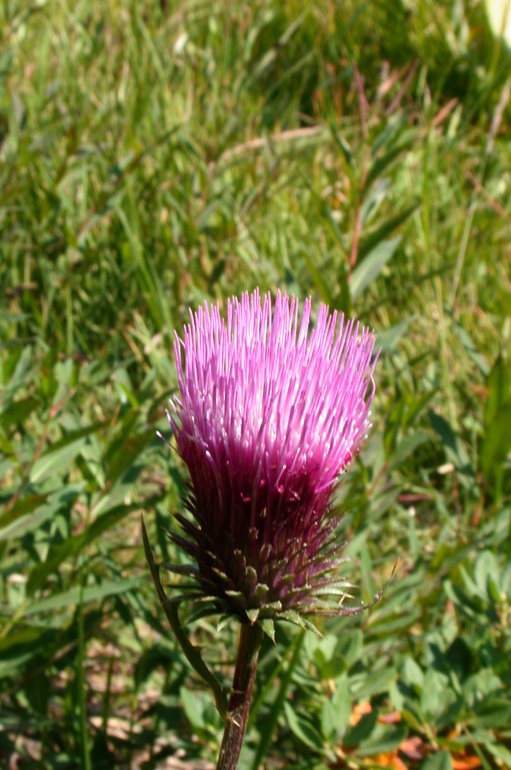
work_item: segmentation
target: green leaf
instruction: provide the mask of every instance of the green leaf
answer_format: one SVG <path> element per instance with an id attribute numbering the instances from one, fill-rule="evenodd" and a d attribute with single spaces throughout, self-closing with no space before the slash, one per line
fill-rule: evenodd
<path id="1" fill-rule="evenodd" d="M 339 736 L 343 735 L 349 724 L 352 708 L 352 700 L 349 688 L 349 681 L 347 676 L 343 675 L 335 680 L 335 691 L 330 699 L 326 698 L 324 700 L 321 715 L 321 725 L 323 734 L 327 740 L 331 743 L 337 742 Z"/>
<path id="2" fill-rule="evenodd" d="M 420 704 L 421 710 L 427 720 L 434 723 L 444 713 L 447 706 L 455 701 L 456 697 L 449 685 L 449 680 L 448 676 L 430 667 L 425 673 L 420 700 Z"/>
<path id="3" fill-rule="evenodd" d="M 403 140 L 400 144 L 393 146 L 386 152 L 378 155 L 369 170 L 366 179 L 366 189 L 368 189 L 383 173 L 388 167 L 394 163 L 400 155 L 408 149 L 414 140 L 412 138 Z"/>
<path id="4" fill-rule="evenodd" d="M 405 701 L 406 705 L 401 709 L 401 715 L 404 721 L 415 731 L 420 733 L 423 729 L 423 722 L 422 715 L 419 714 L 417 706 L 409 701 Z"/>
<path id="5" fill-rule="evenodd" d="M 33 350 L 30 346 L 26 346 L 23 350 L 17 362 L 6 389 L 6 395 L 9 397 L 21 386 L 26 377 L 29 372 L 32 359 Z"/>
<path id="6" fill-rule="evenodd" d="M 487 383 L 487 395 L 484 414 L 485 424 L 488 429 L 495 421 L 501 419 L 501 410 L 511 403 L 511 368 L 505 357 L 499 356 L 492 368 L 488 376 Z"/>
<path id="7" fill-rule="evenodd" d="M 39 508 L 34 512 L 20 518 L 0 530 L 0 542 L 15 539 L 32 533 L 37 530 L 48 520 L 53 517 L 59 506 L 53 505 L 46 505 Z"/>
<path id="8" fill-rule="evenodd" d="M 32 412 L 41 403 L 37 397 L 31 395 L 2 405 L 0 413 L 0 425 L 7 430 L 12 426 L 18 424 L 23 424 Z"/>
<path id="9" fill-rule="evenodd" d="M 487 429 L 485 433 L 481 448 L 480 457 L 481 467 L 486 477 L 488 477 L 494 472 L 495 468 L 500 466 L 505 460 L 511 449 L 511 431 L 509 427 L 511 424 L 511 403 L 509 403 L 499 410 L 498 416 Z"/>
<path id="10" fill-rule="evenodd" d="M 416 316 L 411 316 L 411 317 L 397 323 L 383 332 L 379 332 L 376 337 L 375 348 L 377 350 L 381 348 L 383 354 L 384 353 L 391 352 L 395 350 L 400 340 L 408 331 L 411 324 L 415 320 Z"/>
<path id="11" fill-rule="evenodd" d="M 373 671 L 369 677 L 365 674 L 358 674 L 350 676 L 350 685 L 353 696 L 360 700 L 369 698 L 375 695 L 388 692 L 390 688 L 397 678 L 397 673 L 393 666 L 390 665 L 379 670 Z"/>
<path id="12" fill-rule="evenodd" d="M 490 752 L 501 762 L 501 767 L 511 767 L 511 751 L 503 745 L 494 743 L 488 740 L 485 744 L 485 748 Z"/>
<path id="13" fill-rule="evenodd" d="M 369 713 L 363 715 L 357 724 L 347 730 L 344 736 L 343 741 L 344 745 L 352 747 L 359 746 L 362 742 L 367 740 L 372 734 L 377 725 L 378 711 L 374 707 Z"/>
<path id="14" fill-rule="evenodd" d="M 474 707 L 475 715 L 472 721 L 475 726 L 493 729 L 506 729 L 511 723 L 511 702 L 505 698 L 501 697 L 488 697 Z"/>
<path id="15" fill-rule="evenodd" d="M 32 494 L 18 498 L 14 504 L 9 509 L 4 511 L 0 516 L 0 531 L 19 518 L 34 511 L 47 501 L 49 493 L 43 494 Z"/>
<path id="16" fill-rule="evenodd" d="M 35 461 L 30 472 L 30 479 L 31 483 L 36 484 L 46 477 L 61 474 L 68 468 L 87 441 L 83 436 L 70 441 L 63 446 L 60 444 L 53 447 Z"/>
<path id="17" fill-rule="evenodd" d="M 131 513 L 143 507 L 147 510 L 160 500 L 160 496 L 145 499 L 142 503 L 138 501 L 129 504 L 116 506 L 104 512 L 93 521 L 82 534 L 68 539 L 51 547 L 44 562 L 36 564 L 30 574 L 27 583 L 27 593 L 32 594 L 43 585 L 47 577 L 55 571 L 69 556 L 77 554 L 86 546 L 92 543 L 110 530 Z"/>
<path id="18" fill-rule="evenodd" d="M 368 756 L 372 756 L 389 752 L 399 747 L 402 742 L 407 736 L 407 731 L 405 727 L 399 726 L 381 725 L 377 724 L 368 739 L 361 742 L 359 745 L 357 754 L 361 757 Z"/>
<path id="19" fill-rule="evenodd" d="M 496 555 L 490 551 L 487 550 L 480 553 L 477 558 L 474 569 L 474 580 L 479 590 L 479 595 L 482 597 L 488 597 L 488 583 L 490 578 L 498 578 L 499 572 L 499 565 Z"/>
<path id="20" fill-rule="evenodd" d="M 456 330 L 461 343 L 470 359 L 473 361 L 483 375 L 487 377 L 490 371 L 490 365 L 486 356 L 477 349 L 472 339 L 465 328 L 458 324 L 456 324 Z"/>
<path id="21" fill-rule="evenodd" d="M 304 744 L 315 752 L 320 753 L 324 753 L 323 739 L 317 729 L 307 720 L 296 714 L 289 702 L 285 702 L 284 707 L 285 713 L 289 727 L 295 736 Z"/>
<path id="22" fill-rule="evenodd" d="M 134 432 L 135 423 L 137 418 L 135 413 L 126 423 L 123 427 L 122 434 L 113 442 L 105 456 L 107 467 L 108 478 L 112 486 L 126 470 L 134 465 L 135 461 L 150 442 L 155 439 L 155 430 L 151 428 L 139 433 Z"/>
<path id="23" fill-rule="evenodd" d="M 179 692 L 180 696 L 180 700 L 187 718 L 191 725 L 195 728 L 204 729 L 205 726 L 203 716 L 203 705 L 201 701 L 201 697 L 202 693 L 192 692 L 183 686 Z"/>
<path id="24" fill-rule="evenodd" d="M 11 676 L 15 671 L 46 650 L 54 640 L 57 632 L 53 630 L 49 630 L 43 626 L 25 626 L 9 631 L 8 636 L 0 640 L 0 679 Z"/>
<path id="25" fill-rule="evenodd" d="M 451 755 L 446 751 L 438 751 L 427 758 L 420 766 L 421 770 L 453 770 Z"/>
<path id="26" fill-rule="evenodd" d="M 336 143 L 341 150 L 345 159 L 352 170 L 354 166 L 354 159 L 353 152 L 348 142 L 340 131 L 337 123 L 332 120 L 329 120 L 329 127 Z"/>
<path id="27" fill-rule="evenodd" d="M 393 470 L 397 468 L 412 454 L 422 445 L 431 439 L 431 436 L 423 430 L 420 429 L 407 436 L 400 442 L 389 463 L 389 470 Z"/>
<path id="28" fill-rule="evenodd" d="M 504 462 L 511 448 L 511 432 L 508 428 L 511 418 L 511 368 L 506 357 L 499 356 L 489 374 L 487 381 L 487 396 L 485 406 L 484 419 L 485 431 L 480 452 L 480 460 L 481 468 L 486 477 L 494 476 L 494 471 Z"/>
<path id="29" fill-rule="evenodd" d="M 293 610 L 285 610 L 279 613 L 279 618 L 286 620 L 296 625 L 300 628 L 308 630 L 318 635 L 321 635 L 319 631 L 315 625 L 305 617 L 297 612 Z"/>
<path id="30" fill-rule="evenodd" d="M 442 442 L 447 459 L 453 463 L 457 469 L 460 480 L 467 488 L 470 484 L 468 477 L 473 476 L 473 470 L 470 459 L 465 445 L 462 440 L 456 433 L 444 417 L 430 410 L 429 415 L 430 423 L 441 442 Z"/>
<path id="31" fill-rule="evenodd" d="M 424 683 L 424 672 L 412 657 L 406 657 L 401 670 L 401 677 L 406 684 L 415 688 L 415 689 L 422 690 Z"/>
<path id="32" fill-rule="evenodd" d="M 357 263 L 362 261 L 369 254 L 394 231 L 399 227 L 416 211 L 420 204 L 415 203 L 394 216 L 390 217 L 375 229 L 368 235 L 360 239 L 357 254 Z"/>
<path id="33" fill-rule="evenodd" d="M 354 300 L 378 277 L 386 263 L 391 259 L 399 245 L 402 237 L 398 236 L 392 239 L 380 242 L 352 272 L 349 281 L 352 301 Z"/>
<path id="34" fill-rule="evenodd" d="M 81 588 L 81 586 L 76 586 L 66 591 L 28 604 L 21 613 L 21 617 L 32 615 L 57 611 L 63 609 L 80 604 L 85 605 L 94 601 L 102 600 L 111 596 L 127 593 L 132 590 L 137 588 L 141 585 L 143 578 L 140 576 L 123 580 L 116 580 L 106 581 L 97 586 Z"/>

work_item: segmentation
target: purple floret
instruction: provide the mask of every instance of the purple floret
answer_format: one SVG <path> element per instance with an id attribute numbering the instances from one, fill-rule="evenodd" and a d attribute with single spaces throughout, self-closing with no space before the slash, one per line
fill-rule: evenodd
<path id="1" fill-rule="evenodd" d="M 322 602 L 319 597 L 334 580 L 326 575 L 339 563 L 338 548 L 334 538 L 337 519 L 330 514 L 331 499 L 340 475 L 354 457 L 369 428 L 369 409 L 374 393 L 374 334 L 321 305 L 316 323 L 309 334 L 311 301 L 306 300 L 300 317 L 298 301 L 278 292 L 273 310 L 269 293 L 261 300 L 258 291 L 228 300 L 226 321 L 221 317 L 219 307 L 206 304 L 190 315 L 190 324 L 184 328 L 184 340 L 176 335 L 175 348 L 180 394 L 172 399 L 168 416 L 180 453 L 191 475 L 191 494 L 188 506 L 196 522 L 179 517 L 190 539 L 175 537 L 197 562 L 202 590 L 217 600 L 218 608 L 241 615 L 248 610 L 257 610 L 261 617 L 272 617 L 283 610 L 309 611 Z"/>

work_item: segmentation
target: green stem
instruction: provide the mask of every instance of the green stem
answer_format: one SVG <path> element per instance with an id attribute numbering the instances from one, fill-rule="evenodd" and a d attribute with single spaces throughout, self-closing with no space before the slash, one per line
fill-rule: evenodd
<path id="1" fill-rule="evenodd" d="M 217 766 L 217 770 L 236 770 L 245 734 L 250 704 L 251 696 L 263 634 L 262 627 L 258 624 L 241 623 L 237 658 L 234 676 L 232 693 L 229 702 L 229 719 L 226 724 Z"/>

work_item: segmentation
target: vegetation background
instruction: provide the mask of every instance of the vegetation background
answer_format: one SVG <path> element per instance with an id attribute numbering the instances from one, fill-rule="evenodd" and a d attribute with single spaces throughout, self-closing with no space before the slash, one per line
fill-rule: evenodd
<path id="1" fill-rule="evenodd" d="M 189 307 L 258 287 L 321 300 L 375 328 L 381 349 L 372 433 L 339 492 L 357 601 L 370 599 L 400 561 L 383 601 L 363 617 L 319 622 L 322 639 L 283 624 L 263 648 L 242 768 L 405 768 L 429 770 L 511 768 L 511 473 L 511 370 L 508 356 L 511 333 L 511 55 L 489 29 L 482 2 L 454 0 L 226 2 L 7 0 L 0 5 L 0 758 L 1 768 L 205 768 L 216 759 L 222 723 L 165 625 L 143 557 L 139 519 L 142 510 L 160 559 L 180 560 L 165 536 L 187 477 L 177 458 L 155 435 L 157 428 L 169 436 L 163 409 L 177 382 L 171 353 L 174 330 L 183 328 Z M 230 681 L 237 630 L 203 620 L 190 627 L 209 662 Z"/>

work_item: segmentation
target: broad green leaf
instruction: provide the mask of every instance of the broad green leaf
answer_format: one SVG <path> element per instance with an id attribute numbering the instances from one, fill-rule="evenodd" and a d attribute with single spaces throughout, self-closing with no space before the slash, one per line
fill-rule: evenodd
<path id="1" fill-rule="evenodd" d="M 346 661 L 349 667 L 352 667 L 359 660 L 363 647 L 363 632 L 359 629 L 352 628 L 348 633 L 342 635 L 338 640 L 337 651 Z"/>
<path id="2" fill-rule="evenodd" d="M 361 742 L 358 748 L 357 755 L 361 757 L 372 756 L 386 753 L 398 748 L 407 736 L 407 732 L 406 727 L 377 724 L 369 737 Z"/>
<path id="3" fill-rule="evenodd" d="M 358 746 L 364 741 L 368 740 L 377 726 L 378 711 L 374 707 L 369 713 L 363 714 L 359 721 L 353 726 L 349 727 L 344 736 L 343 741 L 346 746 L 354 747 Z"/>
<path id="4" fill-rule="evenodd" d="M 198 728 L 202 730 L 206 727 L 203 714 L 204 710 L 204 704 L 202 701 L 203 693 L 193 692 L 183 686 L 180 690 L 180 700 L 187 718 L 190 723 L 194 728 Z"/>
<path id="5" fill-rule="evenodd" d="M 6 392 L 8 396 L 12 396 L 16 390 L 20 387 L 29 372 L 32 361 L 33 350 L 30 346 L 26 346 L 23 350 L 17 362 L 7 387 Z"/>
<path id="6" fill-rule="evenodd" d="M 60 474 L 67 470 L 86 442 L 86 437 L 80 437 L 63 446 L 52 448 L 36 460 L 30 472 L 30 481 L 34 484 L 40 482 L 43 478 Z"/>
<path id="7" fill-rule="evenodd" d="M 474 707 L 475 714 L 471 721 L 474 726 L 492 729 L 503 729 L 508 728 L 511 723 L 511 702 L 506 697 L 488 697 Z"/>
<path id="8" fill-rule="evenodd" d="M 32 512 L 44 504 L 48 500 L 49 493 L 43 494 L 32 494 L 18 498 L 14 504 L 0 515 L 0 532 L 11 523 L 20 517 Z M 17 493 L 13 490 L 12 494 L 13 496 Z"/>
<path id="9" fill-rule="evenodd" d="M 511 433 L 508 429 L 511 418 L 511 367 L 506 357 L 499 355 L 488 376 L 487 385 L 488 391 L 485 406 L 484 419 L 485 431 L 480 452 L 480 459 L 481 467 L 486 477 L 493 475 L 496 469 L 503 463 L 511 449 Z"/>
<path id="10" fill-rule="evenodd" d="M 0 542 L 31 534 L 41 527 L 45 522 L 51 518 L 62 508 L 68 508 L 83 490 L 85 486 L 84 482 L 79 482 L 75 484 L 70 484 L 54 492 L 49 496 L 41 496 L 42 500 L 47 500 L 42 505 L 38 504 L 40 496 L 28 496 L 28 508 L 33 512 L 22 515 L 24 508 L 24 498 L 20 499 L 13 508 L 4 514 L 4 519 L 0 520 L 1 525 L 5 519 L 6 526 L 0 528 Z"/>
<path id="11" fill-rule="evenodd" d="M 490 578 L 498 579 L 499 573 L 499 567 L 498 560 L 495 554 L 490 551 L 484 551 L 478 555 L 474 569 L 474 580 L 479 590 L 480 596 L 486 598 L 488 595 L 488 583 Z"/>
<path id="12" fill-rule="evenodd" d="M 371 698 L 371 697 L 388 691 L 397 678 L 397 674 L 392 665 L 375 671 L 373 670 L 370 677 L 360 674 L 350 675 L 350 686 L 353 696 L 359 700 Z"/>
<path id="13" fill-rule="evenodd" d="M 453 766 L 451 756 L 449 752 L 441 750 L 431 755 L 420 765 L 420 770 L 453 770 Z"/>
<path id="14" fill-rule="evenodd" d="M 14 539 L 18 537 L 22 537 L 35 531 L 56 513 L 58 506 L 47 505 L 40 508 L 34 512 L 17 519 L 13 522 L 0 530 L 0 542 Z"/>
<path id="15" fill-rule="evenodd" d="M 286 718 L 289 726 L 291 730 L 298 739 L 309 748 L 318 753 L 323 753 L 324 749 L 322 737 L 313 724 L 296 713 L 289 702 L 285 702 L 284 707 Z"/>
<path id="16" fill-rule="evenodd" d="M 430 668 L 425 672 L 420 701 L 421 710 L 427 720 L 433 723 L 443 714 L 447 706 L 456 700 L 456 696 L 449 685 L 449 679 L 447 675 Z"/>
<path id="17" fill-rule="evenodd" d="M 407 656 L 403 664 L 401 671 L 401 677 L 405 683 L 412 686 L 420 691 L 421 691 L 424 685 L 424 672 L 415 660 L 411 657 Z"/>
<path id="18" fill-rule="evenodd" d="M 337 742 L 338 737 L 344 733 L 349 724 L 352 708 L 352 700 L 349 688 L 348 676 L 344 675 L 335 680 L 335 691 L 330 699 L 325 696 L 321 713 L 321 725 L 323 734 L 328 741 L 332 743 Z"/>

